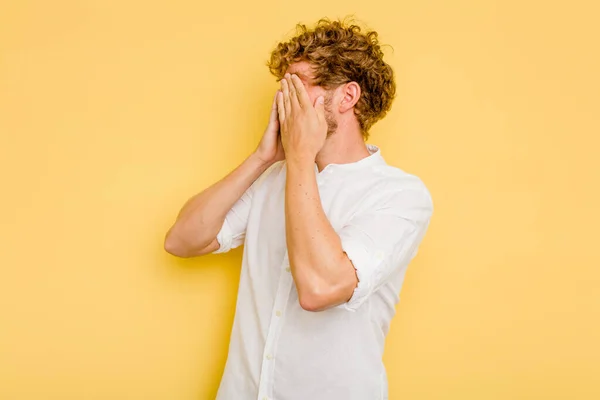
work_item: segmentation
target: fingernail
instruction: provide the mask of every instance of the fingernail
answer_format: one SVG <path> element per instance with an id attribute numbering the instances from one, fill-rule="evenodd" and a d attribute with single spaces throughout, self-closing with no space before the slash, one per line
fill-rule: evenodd
<path id="1" fill-rule="evenodd" d="M 324 97 L 321 96 L 318 98 L 318 102 L 319 104 L 323 104 L 324 102 Z"/>

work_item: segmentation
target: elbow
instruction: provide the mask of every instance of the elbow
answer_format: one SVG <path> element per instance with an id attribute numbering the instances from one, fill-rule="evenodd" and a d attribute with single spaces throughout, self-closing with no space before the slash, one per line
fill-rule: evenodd
<path id="1" fill-rule="evenodd" d="M 170 234 L 167 234 L 164 241 L 164 250 L 171 255 L 183 258 L 188 258 L 189 254 L 185 250 L 185 249 L 181 244 L 181 242 Z"/>
<path id="2" fill-rule="evenodd" d="M 317 285 L 307 286 L 297 285 L 298 289 L 298 296 L 300 305 L 305 311 L 316 312 L 323 311 L 336 306 L 340 305 L 349 301 L 353 294 L 357 284 L 356 279 L 340 279 L 333 283 L 328 283 L 322 282 Z"/>
<path id="3" fill-rule="evenodd" d="M 328 308 L 328 306 L 319 296 L 313 295 L 305 295 L 307 294 L 299 296 L 299 301 L 301 308 L 306 311 L 313 312 L 317 312 L 322 311 Z"/>
<path id="4" fill-rule="evenodd" d="M 333 287 L 322 287 L 320 288 L 313 288 L 310 290 L 302 290 L 298 292 L 300 307 L 306 311 L 313 312 L 318 312 L 323 311 L 336 305 L 342 302 L 338 301 L 339 295 L 334 289 Z"/>
<path id="5" fill-rule="evenodd" d="M 312 275 L 309 280 L 307 276 L 304 276 L 305 279 L 295 279 L 298 296 L 298 300 L 301 307 L 304 311 L 315 312 L 322 311 L 328 308 L 327 299 L 329 290 L 327 290 L 328 286 L 323 280 Z"/>
<path id="6" fill-rule="evenodd" d="M 195 247 L 177 235 L 171 230 L 165 236 L 163 247 L 165 251 L 170 254 L 177 257 L 184 258 L 192 258 L 195 254 L 193 250 Z"/>

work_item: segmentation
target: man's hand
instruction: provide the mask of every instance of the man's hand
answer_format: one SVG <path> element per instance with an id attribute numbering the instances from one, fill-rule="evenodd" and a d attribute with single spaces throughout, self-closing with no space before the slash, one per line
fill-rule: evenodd
<path id="1" fill-rule="evenodd" d="M 280 126 L 278 116 L 277 103 L 278 91 L 275 96 L 272 106 L 268 125 L 258 146 L 255 151 L 255 155 L 266 164 L 272 164 L 278 161 L 285 159 L 285 153 L 282 145 L 280 133 Z"/>
<path id="2" fill-rule="evenodd" d="M 288 162 L 306 162 L 314 163 L 316 156 L 324 145 L 328 129 L 324 111 L 324 98 L 320 96 L 313 105 L 301 80 L 295 75 L 286 74 L 281 81 L 281 92 L 277 96 L 277 104 L 282 142 Z"/>

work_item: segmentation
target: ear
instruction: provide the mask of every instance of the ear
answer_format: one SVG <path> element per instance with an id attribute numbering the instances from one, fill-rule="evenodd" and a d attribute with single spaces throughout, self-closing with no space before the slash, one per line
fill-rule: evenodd
<path id="1" fill-rule="evenodd" d="M 354 82 L 350 82 L 342 86 L 342 93 L 343 97 L 340 103 L 339 109 L 340 113 L 343 113 L 354 108 L 360 97 L 361 93 L 361 89 L 358 83 Z"/>

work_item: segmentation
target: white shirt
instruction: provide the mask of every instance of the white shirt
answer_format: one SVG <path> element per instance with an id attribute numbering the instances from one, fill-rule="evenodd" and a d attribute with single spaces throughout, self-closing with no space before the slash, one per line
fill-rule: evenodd
<path id="1" fill-rule="evenodd" d="M 306 311 L 300 306 L 296 289 L 290 269 L 286 243 L 284 206 L 286 169 L 285 161 L 275 163 L 258 178 L 229 212 L 217 237 L 220 247 L 215 253 L 223 253 L 244 243 L 243 258 L 235 316 L 227 361 L 217 396 L 217 400 L 374 400 L 387 399 L 387 380 L 382 358 L 385 337 L 393 316 L 408 263 L 414 256 L 427 228 L 432 211 L 432 202 L 428 191 L 420 179 L 397 168 L 387 165 L 376 146 L 367 145 L 371 155 L 354 163 L 328 165 L 320 172 L 314 167 L 323 208 L 331 224 L 340 237 L 343 249 L 356 268 L 359 283 L 348 303 L 319 312 Z"/>

